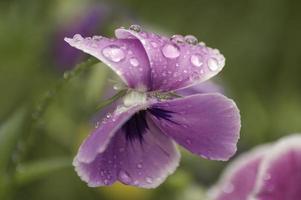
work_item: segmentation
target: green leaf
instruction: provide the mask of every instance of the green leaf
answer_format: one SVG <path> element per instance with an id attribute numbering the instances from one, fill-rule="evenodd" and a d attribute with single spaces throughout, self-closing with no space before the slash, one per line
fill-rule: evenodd
<path id="1" fill-rule="evenodd" d="M 110 98 L 103 101 L 98 105 L 96 109 L 99 110 L 100 110 L 106 106 L 112 103 L 122 97 L 127 93 L 127 89 L 126 89 L 119 91 L 119 92 Z"/>

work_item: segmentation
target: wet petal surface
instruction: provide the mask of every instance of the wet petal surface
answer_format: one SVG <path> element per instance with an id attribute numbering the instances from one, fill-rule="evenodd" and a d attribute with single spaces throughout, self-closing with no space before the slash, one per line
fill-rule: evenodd
<path id="1" fill-rule="evenodd" d="M 116 72 L 125 83 L 130 87 L 138 90 L 145 91 L 149 89 L 150 85 L 150 71 L 149 62 L 147 56 L 143 47 L 140 42 L 136 39 L 111 39 L 99 36 L 84 38 L 78 34 L 71 38 L 65 38 L 65 41 L 69 43 L 70 45 L 87 53 L 97 58 L 103 62 Z"/>
<path id="2" fill-rule="evenodd" d="M 97 155 L 94 161 L 88 164 L 80 162 L 76 157 L 74 163 L 76 170 L 81 177 L 83 181 L 87 182 L 89 186 L 93 187 L 105 185 L 112 185 L 116 180 L 128 185 L 132 185 L 145 188 L 154 188 L 163 182 L 169 174 L 173 173 L 179 163 L 180 155 L 175 146 L 175 144 L 148 120 L 148 128 L 144 134 L 142 143 L 139 139 L 133 140 L 128 140 L 125 133 L 121 130 L 113 137 L 110 143 L 105 151 Z"/>
<path id="3" fill-rule="evenodd" d="M 193 153 L 194 153 L 208 159 L 219 160 L 228 160 L 236 151 L 236 145 L 239 137 L 240 125 L 240 117 L 238 109 L 233 101 L 219 94 L 200 94 L 167 101 L 154 104 L 152 107 L 158 109 L 164 110 L 168 115 L 167 119 L 162 118 L 152 115 L 152 118 L 157 126 L 161 129 L 161 131 L 172 138 L 178 143 Z"/>
<path id="4" fill-rule="evenodd" d="M 149 32 L 120 28 L 115 31 L 116 37 L 120 39 L 137 38 L 142 44 L 149 59 L 151 71 L 151 90 L 169 91 L 187 87 L 204 81 L 212 77 L 222 70 L 225 63 L 225 58 L 218 50 L 207 47 L 202 43 L 197 45 L 197 39 L 192 36 L 188 36 L 184 37 L 179 35 L 174 36 L 170 38 L 162 36 Z"/>
<path id="5" fill-rule="evenodd" d="M 92 162 L 98 154 L 104 151 L 109 143 L 111 139 L 114 135 L 122 126 L 127 121 L 138 111 L 143 108 L 142 104 L 141 106 L 137 106 L 129 108 L 128 107 L 125 111 L 119 112 L 118 109 L 112 114 L 107 114 L 104 120 L 100 123 L 96 125 L 95 129 L 86 139 L 81 145 L 77 155 L 76 158 L 79 162 L 88 163 Z"/>

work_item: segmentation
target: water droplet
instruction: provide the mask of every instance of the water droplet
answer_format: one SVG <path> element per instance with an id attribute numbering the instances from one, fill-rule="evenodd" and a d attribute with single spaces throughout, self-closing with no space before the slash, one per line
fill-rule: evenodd
<path id="1" fill-rule="evenodd" d="M 105 179 L 104 182 L 105 185 L 108 185 L 109 184 L 109 180 Z"/>
<path id="2" fill-rule="evenodd" d="M 198 42 L 198 40 L 195 36 L 191 35 L 186 35 L 185 37 L 185 41 L 189 44 L 196 45 Z"/>
<path id="3" fill-rule="evenodd" d="M 179 57 L 180 53 L 179 48 L 176 46 L 171 44 L 167 44 L 162 48 L 162 52 L 165 57 L 173 59 Z"/>
<path id="4" fill-rule="evenodd" d="M 213 58 L 210 58 L 207 62 L 208 66 L 211 71 L 213 71 L 217 70 L 219 66 L 217 60 Z"/>
<path id="5" fill-rule="evenodd" d="M 131 58 L 130 60 L 130 64 L 135 67 L 139 66 L 139 63 L 137 59 L 135 58 Z"/>
<path id="6" fill-rule="evenodd" d="M 156 48 L 157 46 L 158 48 L 158 44 L 155 42 L 151 42 L 152 47 Z"/>
<path id="7" fill-rule="evenodd" d="M 147 177 L 145 178 L 146 182 L 151 184 L 153 181 L 154 180 L 150 177 Z"/>
<path id="8" fill-rule="evenodd" d="M 195 66 L 198 67 L 202 66 L 203 63 L 200 55 L 196 54 L 193 54 L 190 59 L 191 63 Z"/>
<path id="9" fill-rule="evenodd" d="M 187 144 L 191 145 L 190 144 L 192 143 L 190 139 L 186 139 Z"/>
<path id="10" fill-rule="evenodd" d="M 181 35 L 174 35 L 171 37 L 171 41 L 177 43 L 184 43 L 185 41 L 184 37 Z"/>
<path id="11" fill-rule="evenodd" d="M 205 47 L 207 45 L 205 43 L 201 41 L 201 42 L 198 43 L 198 45 Z"/>
<path id="12" fill-rule="evenodd" d="M 73 37 L 74 42 L 78 42 L 82 40 L 84 38 L 79 34 L 75 34 Z"/>
<path id="13" fill-rule="evenodd" d="M 111 61 L 115 62 L 119 62 L 123 59 L 125 58 L 125 54 L 124 54 L 123 50 L 121 50 L 118 46 L 114 45 L 110 45 L 108 46 L 102 50 L 103 55 L 108 59 Z"/>
<path id="14" fill-rule="evenodd" d="M 100 122 L 96 122 L 95 127 L 95 128 L 99 128 L 100 124 Z"/>
<path id="15" fill-rule="evenodd" d="M 141 169 L 143 166 L 141 163 L 138 163 L 137 166 L 137 168 Z"/>
<path id="16" fill-rule="evenodd" d="M 139 25 L 134 24 L 130 26 L 129 29 L 130 30 L 137 32 L 140 32 L 141 30 L 141 29 L 140 25 Z"/>
<path id="17" fill-rule="evenodd" d="M 92 39 L 96 41 L 99 41 L 104 37 L 100 36 L 93 36 Z"/>
<path id="18" fill-rule="evenodd" d="M 132 178 L 130 177 L 128 173 L 122 170 L 119 172 L 119 176 L 120 180 L 126 184 L 128 184 L 132 182 Z"/>

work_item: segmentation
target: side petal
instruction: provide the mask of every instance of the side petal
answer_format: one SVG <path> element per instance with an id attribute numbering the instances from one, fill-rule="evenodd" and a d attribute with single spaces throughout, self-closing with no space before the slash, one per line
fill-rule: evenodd
<path id="1" fill-rule="evenodd" d="M 255 148 L 255 149 L 241 155 L 232 162 L 227 167 L 224 171 L 218 183 L 209 190 L 208 195 L 212 200 L 247 200 L 247 198 L 250 194 L 254 188 L 257 175 L 260 164 L 270 145 L 265 145 Z"/>
<path id="2" fill-rule="evenodd" d="M 97 155 L 96 159 L 90 163 L 84 163 L 75 158 L 74 163 L 77 172 L 81 177 L 83 181 L 87 182 L 89 186 L 94 187 L 113 184 L 115 181 L 119 181 L 127 185 L 131 185 L 144 188 L 152 188 L 156 187 L 164 181 L 168 175 L 174 172 L 178 165 L 180 157 L 180 155 L 173 142 L 150 122 L 146 133 L 144 134 L 143 141 L 137 140 L 131 141 L 126 139 L 125 133 L 123 131 L 119 131 L 112 139 L 109 145 L 105 151 Z"/>
<path id="3" fill-rule="evenodd" d="M 219 93 L 224 94 L 224 88 L 221 88 L 223 87 L 219 85 L 214 82 L 209 80 L 209 81 L 195 85 L 192 86 L 187 88 L 181 89 L 176 91 L 177 94 L 185 96 L 196 94 L 205 93 Z"/>
<path id="4" fill-rule="evenodd" d="M 88 163 L 92 162 L 98 154 L 103 152 L 105 150 L 111 139 L 114 135 L 128 119 L 132 116 L 138 111 L 144 107 L 142 106 L 137 106 L 129 108 L 128 108 L 124 111 L 121 112 L 119 108 L 112 114 L 107 114 L 106 118 L 99 124 L 97 125 L 95 129 L 85 140 L 81 145 L 79 149 L 78 153 L 76 157 L 79 162 Z"/>
<path id="5" fill-rule="evenodd" d="M 282 139 L 273 146 L 263 160 L 259 170 L 259 172 L 253 195 L 251 195 L 250 199 L 259 200 L 299 200 L 301 196 L 301 134 L 296 134 L 298 135 L 293 135 L 286 138 Z"/>
<path id="6" fill-rule="evenodd" d="M 143 47 L 140 42 L 136 39 L 111 39 L 99 36 L 90 37 L 84 38 L 78 34 L 71 38 L 65 38 L 65 41 L 72 46 L 89 54 L 97 58 L 103 62 L 116 72 L 119 76 L 129 87 L 140 90 L 146 90 L 149 88 L 150 76 L 150 71 L 149 62 L 147 56 Z"/>
<path id="7" fill-rule="evenodd" d="M 153 115 L 151 116 L 157 126 L 167 135 L 173 138 L 178 143 L 193 153 L 194 153 L 208 159 L 219 160 L 228 160 L 236 151 L 236 145 L 239 138 L 240 124 L 240 117 L 238 109 L 233 101 L 220 94 L 213 93 L 211 94 L 201 94 L 189 96 L 182 98 L 167 101 L 154 104 L 152 107 L 157 110 L 159 109 L 161 113 Z M 168 114 L 162 114 L 165 112 Z"/>
<path id="8" fill-rule="evenodd" d="M 155 33 L 141 31 L 139 32 L 122 28 L 118 28 L 115 32 L 116 37 L 121 39 L 134 38 L 138 39 L 143 46 L 150 61 L 151 75 L 151 83 L 152 85 L 151 90 L 168 91 L 187 87 L 204 81 L 214 76 L 221 71 L 225 63 L 225 58 L 218 50 L 207 47 L 202 44 L 190 44 L 184 41 L 179 42 L 179 39 L 165 37 L 154 34 Z M 175 37 L 181 37 L 180 35 Z"/>

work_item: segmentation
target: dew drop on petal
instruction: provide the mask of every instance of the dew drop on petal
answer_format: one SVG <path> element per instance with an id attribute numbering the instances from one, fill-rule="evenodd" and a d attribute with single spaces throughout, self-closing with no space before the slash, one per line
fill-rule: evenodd
<path id="1" fill-rule="evenodd" d="M 147 177 L 145 178 L 146 182 L 151 184 L 153 181 L 154 180 L 150 177 Z"/>
<path id="2" fill-rule="evenodd" d="M 135 67 L 139 66 L 139 63 L 137 59 L 135 58 L 131 58 L 130 60 L 130 64 Z"/>
<path id="3" fill-rule="evenodd" d="M 167 44 L 162 48 L 162 52 L 163 54 L 166 58 L 170 58 L 173 59 L 179 57 L 180 53 L 179 48 L 176 46 L 171 44 Z"/>
<path id="4" fill-rule="evenodd" d="M 110 45 L 106 47 L 102 50 L 103 55 L 109 60 L 115 62 L 119 62 L 126 57 L 125 56 L 125 55 L 122 49 L 119 49 L 121 48 L 115 45 Z"/>
<path id="5" fill-rule="evenodd" d="M 140 162 L 138 165 L 137 163 L 137 168 L 141 169 L 143 166 Z"/>
<path id="6" fill-rule="evenodd" d="M 219 67 L 218 62 L 216 59 L 212 58 L 210 58 L 207 62 L 208 66 L 211 71 L 216 71 L 218 68 Z"/>
<path id="7" fill-rule="evenodd" d="M 119 178 L 123 183 L 128 184 L 132 182 L 132 178 L 130 177 L 128 173 L 122 170 L 119 172 Z"/>
<path id="8" fill-rule="evenodd" d="M 158 48 L 158 44 L 155 42 L 151 42 L 152 47 L 156 48 L 157 46 Z"/>
<path id="9" fill-rule="evenodd" d="M 93 36 L 92 39 L 96 41 L 99 41 L 104 37 L 100 36 Z"/>
<path id="10" fill-rule="evenodd" d="M 82 40 L 84 38 L 79 34 L 75 34 L 73 37 L 74 42 L 78 42 Z"/>
<path id="11" fill-rule="evenodd" d="M 198 40 L 195 36 L 191 35 L 186 35 L 185 37 L 185 41 L 189 44 L 196 45 L 198 42 Z"/>
<path id="12" fill-rule="evenodd" d="M 171 37 L 171 41 L 177 43 L 184 43 L 185 41 L 184 37 L 181 35 L 174 35 Z"/>
<path id="13" fill-rule="evenodd" d="M 198 67 L 202 66 L 203 63 L 200 55 L 196 54 L 193 54 L 190 59 L 191 63 L 195 66 Z"/>
<path id="14" fill-rule="evenodd" d="M 106 178 L 104 181 L 105 186 L 106 185 L 110 184 L 109 183 L 109 182 Z"/>
<path id="15" fill-rule="evenodd" d="M 129 29 L 130 30 L 137 32 L 140 32 L 141 30 L 141 29 L 140 25 L 139 25 L 134 24 L 130 26 Z"/>

